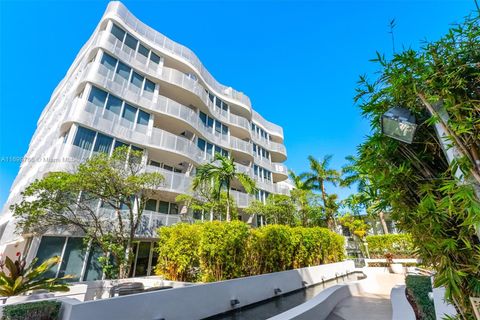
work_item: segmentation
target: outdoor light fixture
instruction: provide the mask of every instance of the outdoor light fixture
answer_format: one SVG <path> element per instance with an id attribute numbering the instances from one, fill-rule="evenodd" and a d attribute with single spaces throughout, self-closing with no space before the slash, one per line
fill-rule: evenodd
<path id="1" fill-rule="evenodd" d="M 408 110 L 404 108 L 398 107 L 393 107 L 381 116 L 381 125 L 383 134 L 390 137 L 395 139 L 406 143 L 411 144 L 413 140 L 417 126 L 415 116 Z"/>

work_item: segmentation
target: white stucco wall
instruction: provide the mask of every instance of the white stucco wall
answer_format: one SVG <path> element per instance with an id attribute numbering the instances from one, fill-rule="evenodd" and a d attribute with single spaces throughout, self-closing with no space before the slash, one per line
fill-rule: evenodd
<path id="1" fill-rule="evenodd" d="M 312 285 L 351 272 L 355 270 L 353 261 L 349 261 L 262 275 L 166 290 L 85 302 L 64 301 L 62 308 L 62 320 L 71 320 L 112 319 L 120 320 L 141 319 L 167 319 L 190 320 L 203 318 L 232 310 L 231 300 L 237 299 L 239 303 L 234 307 L 236 308 L 274 297 L 276 288 L 280 289 L 282 294 L 300 289 L 306 285 Z"/>

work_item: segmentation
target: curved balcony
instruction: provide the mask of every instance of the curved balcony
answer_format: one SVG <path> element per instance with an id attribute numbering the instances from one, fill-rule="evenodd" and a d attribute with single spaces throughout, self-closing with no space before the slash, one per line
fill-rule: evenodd
<path id="1" fill-rule="evenodd" d="M 182 120 L 200 135 L 214 143 L 226 149 L 230 149 L 244 153 L 251 157 L 251 143 L 242 140 L 233 136 L 226 137 L 222 135 L 218 135 L 213 133 L 206 128 L 200 120 L 197 113 L 191 109 L 175 101 L 163 96 L 156 96 L 156 98 L 153 93 L 142 91 L 137 87 L 122 78 L 115 78 L 112 71 L 102 65 L 92 65 L 97 67 L 96 72 L 94 67 L 87 77 L 87 80 L 114 93 L 118 96 L 127 101 L 138 105 L 147 110 L 155 111 Z"/>
<path id="2" fill-rule="evenodd" d="M 271 162 L 268 160 L 254 155 L 254 163 L 272 172 L 274 182 L 283 181 L 287 179 L 288 177 L 288 172 L 287 168 L 283 163 Z"/>
<path id="3" fill-rule="evenodd" d="M 271 135 L 275 136 L 280 137 L 283 142 L 284 137 L 283 132 L 283 128 L 279 126 L 264 119 L 258 112 L 254 111 L 252 113 L 252 120 L 253 120 L 258 123 Z"/>
<path id="4" fill-rule="evenodd" d="M 126 27 L 127 31 L 131 31 L 140 40 L 144 41 L 152 47 L 183 62 L 196 72 L 209 87 L 222 98 L 232 103 L 244 108 L 251 114 L 251 105 L 250 100 L 246 95 L 231 88 L 218 83 L 203 65 L 195 54 L 189 49 L 169 39 L 157 31 L 146 25 L 130 13 L 126 7 L 119 2 L 109 4 L 104 18 L 111 18 Z"/>
<path id="5" fill-rule="evenodd" d="M 217 144 L 223 148 L 241 152 L 251 157 L 251 143 L 242 140 L 236 137 L 232 136 L 227 137 L 209 132 L 200 120 L 197 114 L 191 109 L 181 104 L 162 96 L 157 96 L 157 101 L 153 103 L 154 97 L 153 93 L 145 92 L 141 93 L 139 88 L 133 85 L 129 85 L 127 81 L 123 79 L 116 79 L 110 80 L 112 77 L 112 71 L 101 65 L 97 65 L 98 67 L 97 72 L 93 69 L 88 76 L 86 80 L 93 83 L 114 93 L 121 98 L 131 103 L 137 104 L 146 110 L 155 111 L 182 120 L 199 134 L 211 142 Z"/>
<path id="6" fill-rule="evenodd" d="M 123 45 L 119 40 L 109 33 L 105 31 L 101 31 L 95 45 L 100 47 L 116 57 L 140 71 L 158 80 L 161 80 L 180 87 L 198 96 L 210 112 L 210 115 L 227 124 L 235 126 L 250 134 L 250 122 L 245 118 L 216 108 L 209 99 L 204 89 L 196 80 L 192 79 L 183 73 L 177 70 L 169 68 L 171 73 L 176 73 L 173 81 L 163 74 L 161 65 L 151 65 L 147 59 L 130 48 Z"/>
<path id="7" fill-rule="evenodd" d="M 256 144 L 264 148 L 272 153 L 272 156 L 275 156 L 276 160 L 280 162 L 285 161 L 287 157 L 287 153 L 286 148 L 284 144 L 275 142 L 259 137 L 256 133 L 252 133 L 252 141 Z"/>

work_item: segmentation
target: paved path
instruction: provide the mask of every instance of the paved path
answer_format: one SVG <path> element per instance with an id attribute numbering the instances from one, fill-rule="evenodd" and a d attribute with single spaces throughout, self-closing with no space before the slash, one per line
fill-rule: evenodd
<path id="1" fill-rule="evenodd" d="M 391 319 L 392 315 L 392 310 L 390 301 L 387 297 L 369 295 L 367 296 L 352 296 L 341 301 L 335 308 L 328 317 L 327 320 L 384 320 Z"/>

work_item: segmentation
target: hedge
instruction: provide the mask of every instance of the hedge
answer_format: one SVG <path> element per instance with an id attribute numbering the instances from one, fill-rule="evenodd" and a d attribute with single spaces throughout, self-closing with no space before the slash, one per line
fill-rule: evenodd
<path id="1" fill-rule="evenodd" d="M 19 304 L 8 305 L 4 307 L 2 311 L 3 313 L 2 320 L 57 320 L 60 311 L 61 303 L 56 301 L 38 301 L 40 302 L 35 302 Z"/>
<path id="2" fill-rule="evenodd" d="M 430 277 L 426 276 L 412 275 L 408 275 L 405 280 L 406 284 L 407 291 L 410 296 L 415 304 L 418 318 L 422 320 L 436 320 L 434 305 L 433 301 L 431 301 L 427 294 L 432 291 L 432 287 Z"/>
<path id="3" fill-rule="evenodd" d="M 326 263 L 342 261 L 345 257 L 344 252 L 344 237 L 339 235 L 324 228 L 291 227 L 282 225 L 271 225 L 259 228 L 251 228 L 241 221 L 227 222 L 214 221 L 194 224 L 178 224 L 166 227 L 161 227 L 158 231 L 159 236 L 158 249 L 159 256 L 155 274 L 161 275 L 170 280 L 185 281 L 216 281 L 293 269 Z"/>
<path id="4" fill-rule="evenodd" d="M 384 258 L 386 253 L 388 252 L 393 254 L 394 258 L 400 259 L 401 258 L 410 258 L 415 257 L 415 248 L 410 235 L 408 234 L 387 234 L 385 235 L 375 235 L 367 236 L 366 239 L 368 246 L 369 253 L 371 258 Z"/>

